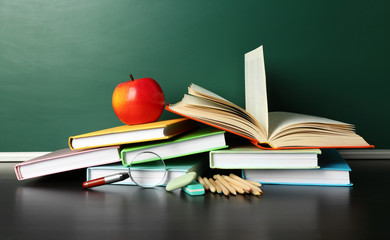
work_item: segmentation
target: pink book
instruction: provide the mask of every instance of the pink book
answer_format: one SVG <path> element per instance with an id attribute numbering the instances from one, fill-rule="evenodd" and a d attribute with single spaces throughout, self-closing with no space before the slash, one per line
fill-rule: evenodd
<path id="1" fill-rule="evenodd" d="M 119 150 L 119 146 L 111 146 L 113 147 L 108 147 L 83 150 L 79 150 L 61 149 L 33 159 L 20 163 L 14 167 L 17 179 L 20 180 L 28 179 L 42 176 L 84 168 L 112 163 L 121 161 Z"/>

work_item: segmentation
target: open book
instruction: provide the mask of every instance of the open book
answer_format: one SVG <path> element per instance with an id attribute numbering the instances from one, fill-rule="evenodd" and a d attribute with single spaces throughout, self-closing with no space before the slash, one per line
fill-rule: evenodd
<path id="1" fill-rule="evenodd" d="M 241 136 L 248 139 L 254 144 L 261 148 L 269 149 L 300 148 L 369 148 L 374 146 L 368 144 L 363 138 L 355 133 L 353 125 L 325 118 L 301 114 L 286 112 L 268 112 L 268 108 L 263 51 L 262 46 L 246 54 L 245 55 L 245 86 L 246 110 L 216 94 L 192 83 L 188 88 L 188 92 L 181 101 L 175 104 L 167 104 L 166 110 Z"/>

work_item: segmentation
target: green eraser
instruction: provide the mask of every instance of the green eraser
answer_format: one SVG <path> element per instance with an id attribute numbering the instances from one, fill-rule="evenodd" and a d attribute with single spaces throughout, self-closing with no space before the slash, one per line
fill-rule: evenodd
<path id="1" fill-rule="evenodd" d="M 196 181 L 192 181 L 191 183 L 184 187 L 182 187 L 182 190 L 186 193 L 190 195 L 201 195 L 205 194 L 205 190 L 203 186 L 203 185 Z"/>
<path id="2" fill-rule="evenodd" d="M 196 172 L 189 172 L 172 180 L 167 184 L 166 189 L 168 191 L 172 191 L 179 188 L 186 186 L 192 182 L 193 181 L 194 181 L 197 175 Z"/>

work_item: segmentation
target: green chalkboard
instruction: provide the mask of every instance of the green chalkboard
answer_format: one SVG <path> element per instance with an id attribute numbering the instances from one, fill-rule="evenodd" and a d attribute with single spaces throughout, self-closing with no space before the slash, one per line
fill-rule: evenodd
<path id="1" fill-rule="evenodd" d="M 164 0 L 149 1 L 137 0 L 69 0 L 65 1 L 49 0 L 2 0 L 0 4 L 0 128 L 1 137 L 0 151 L 49 151 L 66 147 L 69 136 L 120 125 L 112 109 L 111 102 L 112 92 L 117 84 L 128 79 L 130 72 L 135 78 L 150 77 L 159 82 L 165 93 L 166 101 L 172 103 L 180 100 L 190 83 L 195 83 L 219 94 L 244 107 L 244 54 L 260 45 L 264 46 L 269 103 L 269 109 L 313 114 L 355 124 L 357 132 L 378 148 L 390 148 L 390 142 L 386 139 L 390 132 L 387 123 L 390 118 L 389 71 L 390 42 L 389 27 L 390 2 L 386 0 L 371 1 L 347 1 L 331 0 L 321 1 L 209 0 L 184 1 Z M 164 112 L 160 119 L 176 117 L 172 113 Z"/>

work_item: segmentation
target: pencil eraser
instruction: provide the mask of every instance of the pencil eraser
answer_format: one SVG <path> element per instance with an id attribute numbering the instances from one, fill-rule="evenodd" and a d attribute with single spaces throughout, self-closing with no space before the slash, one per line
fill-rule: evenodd
<path id="1" fill-rule="evenodd" d="M 184 187 L 182 187 L 182 190 L 186 193 L 190 195 L 201 195 L 205 194 L 205 190 L 203 186 L 203 185 L 196 181 L 192 181 L 191 183 Z"/>
<path id="2" fill-rule="evenodd" d="M 197 175 L 196 172 L 189 172 L 172 180 L 167 184 L 166 189 L 168 191 L 172 191 L 179 188 L 184 187 L 191 183 L 193 181 L 194 181 Z"/>

